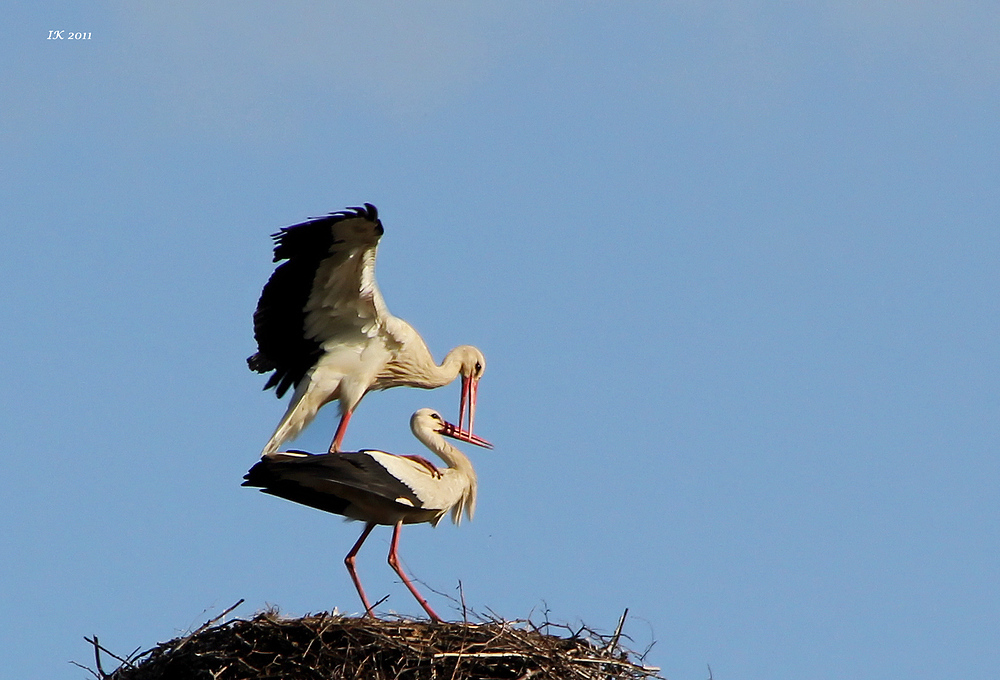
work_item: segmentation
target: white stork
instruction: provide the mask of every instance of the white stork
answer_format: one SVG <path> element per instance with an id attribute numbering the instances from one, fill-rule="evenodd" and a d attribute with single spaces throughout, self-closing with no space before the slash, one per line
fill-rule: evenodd
<path id="1" fill-rule="evenodd" d="M 259 487 L 265 493 L 366 523 L 362 534 L 345 558 L 345 564 L 364 605 L 366 615 L 375 616 L 355 569 L 355 557 L 363 543 L 376 525 L 393 525 L 394 529 L 387 561 L 433 621 L 442 621 L 400 568 L 397 553 L 400 530 L 403 524 L 429 523 L 434 527 L 449 511 L 455 524 L 460 524 L 463 512 L 472 520 L 476 502 L 477 478 L 470 460 L 441 435 L 447 436 L 491 449 L 490 443 L 445 421 L 433 409 L 423 408 L 414 413 L 410 421 L 411 430 L 418 439 L 449 466 L 440 470 L 421 456 L 402 456 L 380 451 L 366 450 L 353 453 L 332 453 L 317 455 L 294 451 L 266 455 L 245 474 L 243 486 Z"/>
<path id="2" fill-rule="evenodd" d="M 422 338 L 406 321 L 391 315 L 377 286 L 374 273 L 377 245 L 384 230 L 375 205 L 363 205 L 287 227 L 274 234 L 274 262 L 280 262 L 263 289 L 253 320 L 258 351 L 247 360 L 250 368 L 259 373 L 273 372 L 263 389 L 275 388 L 279 399 L 293 384 L 295 388 L 288 408 L 262 452 L 266 455 L 277 451 L 284 442 L 297 436 L 314 418 L 323 404 L 339 399 L 341 418 L 329 451 L 339 451 L 350 416 L 367 391 L 402 386 L 429 388 L 442 387 L 462 375 L 459 427 L 462 431 L 468 408 L 468 432 L 473 431 L 479 381 L 486 367 L 483 352 L 467 344 L 452 349 L 438 366 Z"/>

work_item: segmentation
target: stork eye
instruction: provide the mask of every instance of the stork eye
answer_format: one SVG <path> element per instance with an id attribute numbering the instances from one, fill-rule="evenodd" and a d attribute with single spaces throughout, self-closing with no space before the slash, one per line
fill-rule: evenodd
<path id="1" fill-rule="evenodd" d="M 439 414 L 435 413 L 433 413 L 432 412 L 431 417 L 437 421 L 441 422 L 442 420 Z"/>
<path id="2" fill-rule="evenodd" d="M 475 367 L 475 371 L 477 375 L 481 373 L 482 369 L 482 366 L 480 362 L 476 362 Z"/>

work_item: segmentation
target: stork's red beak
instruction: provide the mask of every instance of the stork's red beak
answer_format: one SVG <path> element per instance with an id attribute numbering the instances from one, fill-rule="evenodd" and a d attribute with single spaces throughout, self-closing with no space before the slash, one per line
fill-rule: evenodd
<path id="1" fill-rule="evenodd" d="M 470 376 L 462 375 L 462 381 L 459 422 L 458 429 L 471 435 L 474 429 L 474 423 L 479 380 Z M 466 413 L 468 410 L 468 430 L 463 429 Z"/>
<path id="2" fill-rule="evenodd" d="M 493 445 L 486 440 L 470 432 L 464 431 L 449 422 L 444 421 L 440 434 L 485 448 L 492 449 Z"/>

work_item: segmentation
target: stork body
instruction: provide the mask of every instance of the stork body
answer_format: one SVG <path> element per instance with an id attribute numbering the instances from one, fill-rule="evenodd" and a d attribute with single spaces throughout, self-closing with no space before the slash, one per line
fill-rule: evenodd
<path id="1" fill-rule="evenodd" d="M 265 493 L 366 523 L 365 529 L 344 561 L 369 616 L 374 614 L 355 570 L 355 555 L 376 525 L 393 525 L 394 529 L 388 561 L 410 591 L 433 620 L 441 621 L 399 566 L 397 551 L 400 530 L 403 524 L 428 523 L 435 526 L 449 511 L 455 524 L 459 524 L 463 513 L 471 520 L 475 511 L 477 480 L 471 462 L 463 453 L 443 438 L 447 436 L 488 448 L 493 448 L 488 442 L 443 420 L 438 413 L 430 409 L 421 409 L 411 416 L 411 429 L 416 437 L 448 465 L 439 470 L 420 456 L 402 456 L 374 450 L 316 455 L 299 452 L 283 452 L 264 456 L 245 476 L 243 486 L 259 487 Z"/>
<path id="2" fill-rule="evenodd" d="M 389 313 L 374 276 L 377 245 L 384 230 L 374 205 L 366 204 L 282 229 L 275 234 L 274 262 L 281 262 L 265 285 L 254 315 L 254 332 L 259 350 L 247 360 L 250 369 L 262 373 L 272 372 L 264 389 L 274 388 L 279 399 L 294 385 L 290 404 L 263 451 L 264 456 L 276 452 L 283 443 L 297 436 L 315 417 L 322 405 L 338 399 L 341 417 L 329 452 L 339 451 L 352 412 L 367 392 L 401 385 L 429 389 L 443 386 L 462 376 L 459 429 L 463 428 L 467 409 L 469 433 L 473 427 L 479 379 L 486 368 L 483 353 L 469 344 L 453 348 L 438 365 L 419 333 L 405 321 Z"/>

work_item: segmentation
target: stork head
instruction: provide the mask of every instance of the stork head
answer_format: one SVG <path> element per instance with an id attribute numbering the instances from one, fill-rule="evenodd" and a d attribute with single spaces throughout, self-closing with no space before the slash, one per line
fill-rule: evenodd
<path id="1" fill-rule="evenodd" d="M 428 408 L 421 408 L 413 414 L 410 421 L 411 429 L 416 437 L 426 443 L 425 438 L 426 434 L 433 433 L 449 437 L 485 448 L 492 449 L 493 445 L 488 441 L 469 432 L 464 431 L 447 421 L 435 410 Z"/>
<path id="2" fill-rule="evenodd" d="M 484 355 L 478 348 L 468 345 L 464 345 L 453 350 L 459 360 L 459 373 L 462 382 L 461 391 L 460 412 L 458 426 L 458 431 L 463 431 L 467 412 L 468 414 L 468 434 L 473 432 L 479 381 L 485 371 L 486 363 Z"/>

